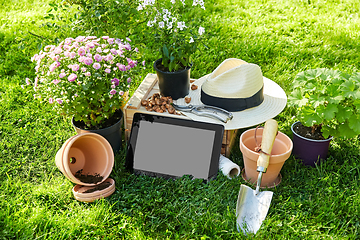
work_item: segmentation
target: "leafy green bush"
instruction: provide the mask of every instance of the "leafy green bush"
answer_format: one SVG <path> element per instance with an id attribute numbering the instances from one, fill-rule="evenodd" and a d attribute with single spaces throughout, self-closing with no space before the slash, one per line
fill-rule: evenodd
<path id="1" fill-rule="evenodd" d="M 316 127 L 317 125 L 321 126 L 322 132 L 325 139 L 329 136 L 352 138 L 360 134 L 360 73 L 349 74 L 336 70 L 322 68 L 320 69 L 312 69 L 298 73 L 295 78 L 292 84 L 293 90 L 289 97 L 289 103 L 297 108 L 298 114 L 298 118 L 304 125 Z"/>
<path id="2" fill-rule="evenodd" d="M 135 33 L 141 33 L 144 28 L 143 23 L 147 23 L 147 16 L 140 15 L 136 9 L 138 5 L 138 1 L 118 0 L 106 0 L 108 1 L 100 0 L 72 0 L 68 1 L 71 5 L 77 5 L 79 10 L 75 15 L 76 21 L 73 22 L 75 30 L 83 31 L 87 34 L 120 36 L 129 36 Z"/>

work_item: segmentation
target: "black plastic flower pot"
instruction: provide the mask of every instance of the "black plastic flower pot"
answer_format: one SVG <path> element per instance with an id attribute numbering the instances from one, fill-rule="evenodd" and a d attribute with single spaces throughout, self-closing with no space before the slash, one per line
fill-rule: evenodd
<path id="1" fill-rule="evenodd" d="M 174 72 L 167 72 L 159 69 L 160 64 L 161 66 L 162 57 L 154 62 L 154 68 L 157 74 L 158 80 L 159 80 L 159 84 L 160 94 L 167 97 L 172 97 L 172 99 L 177 100 L 177 99 L 185 97 L 189 93 L 190 83 L 190 75 L 191 67 L 189 67 L 185 69 Z"/>
<path id="2" fill-rule="evenodd" d="M 321 159 L 325 160 L 327 158 L 330 142 L 333 138 L 333 137 L 323 140 L 315 140 L 303 137 L 298 134 L 294 131 L 295 126 L 301 122 L 294 122 L 296 123 L 292 124 L 291 128 L 293 135 L 293 153 L 295 157 L 302 160 L 304 165 L 313 166 L 317 163 L 319 163 L 320 158 Z"/>
<path id="3" fill-rule="evenodd" d="M 120 150 L 122 142 L 122 138 L 121 125 L 123 117 L 123 113 L 120 108 L 116 111 L 121 111 L 121 118 L 116 123 L 109 127 L 101 129 L 95 130 L 86 130 L 81 128 L 77 126 L 75 120 L 74 122 L 74 118 L 72 118 L 72 124 L 78 134 L 88 132 L 96 133 L 104 137 L 110 144 L 114 152 L 114 153 Z"/>

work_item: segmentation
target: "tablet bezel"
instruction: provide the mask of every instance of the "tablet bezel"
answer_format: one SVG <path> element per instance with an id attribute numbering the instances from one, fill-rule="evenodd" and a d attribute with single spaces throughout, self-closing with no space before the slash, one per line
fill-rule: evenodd
<path id="1" fill-rule="evenodd" d="M 208 175 L 207 179 L 203 180 L 208 181 L 216 177 L 218 172 L 219 166 L 219 159 L 221 152 L 222 143 L 224 131 L 224 126 L 220 124 L 209 123 L 179 118 L 175 118 L 164 116 L 144 113 L 136 112 L 133 117 L 132 127 L 129 139 L 127 146 L 127 152 L 125 162 L 125 166 L 126 170 L 139 175 L 144 175 L 156 177 L 162 177 L 166 179 L 176 179 L 182 176 L 176 176 L 164 174 L 141 170 L 135 169 L 133 168 L 134 164 L 134 153 L 136 150 L 136 145 L 139 129 L 140 121 L 144 121 L 161 123 L 179 126 L 202 129 L 216 132 L 215 133 Z"/>

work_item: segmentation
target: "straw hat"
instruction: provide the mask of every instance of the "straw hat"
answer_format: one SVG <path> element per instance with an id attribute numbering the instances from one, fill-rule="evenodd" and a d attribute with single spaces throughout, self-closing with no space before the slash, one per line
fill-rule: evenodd
<path id="1" fill-rule="evenodd" d="M 239 59 L 231 58 L 224 61 L 210 74 L 204 76 L 192 83 L 199 87 L 195 90 L 190 90 L 188 97 L 192 97 L 190 104 L 195 105 L 199 105 L 203 104 L 215 106 L 225 109 L 233 113 L 233 119 L 225 123 L 219 121 L 211 118 L 199 116 L 188 112 L 184 112 L 185 115 L 194 120 L 216 123 L 220 123 L 224 125 L 226 130 L 245 128 L 260 124 L 277 115 L 283 110 L 287 102 L 287 98 L 283 89 L 273 81 L 263 76 L 260 67 L 255 64 L 248 63 Z M 174 102 L 179 105 L 187 105 L 183 97 Z"/>

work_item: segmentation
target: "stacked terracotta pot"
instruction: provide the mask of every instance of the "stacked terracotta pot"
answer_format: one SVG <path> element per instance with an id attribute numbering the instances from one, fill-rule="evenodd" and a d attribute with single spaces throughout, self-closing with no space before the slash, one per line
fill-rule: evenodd
<path id="1" fill-rule="evenodd" d="M 77 185 L 72 188 L 75 199 L 85 202 L 91 202 L 97 199 L 110 196 L 115 190 L 115 183 L 113 179 L 108 178 L 112 170 L 114 162 L 114 154 L 111 146 L 107 140 L 99 134 L 91 133 L 82 133 L 69 138 L 62 146 L 57 153 L 55 159 L 56 164 L 60 171 L 71 181 Z"/>

